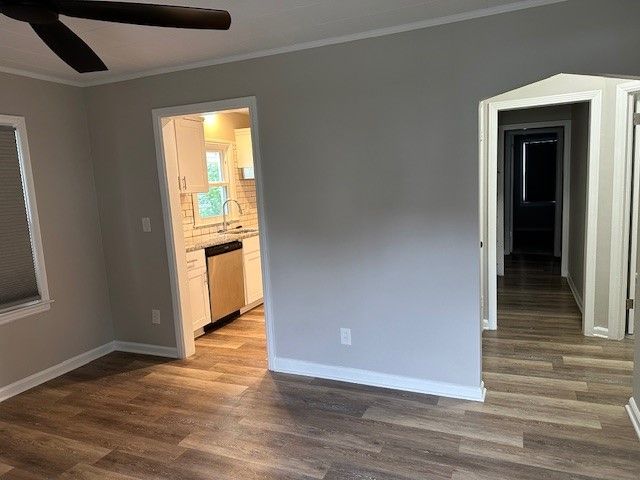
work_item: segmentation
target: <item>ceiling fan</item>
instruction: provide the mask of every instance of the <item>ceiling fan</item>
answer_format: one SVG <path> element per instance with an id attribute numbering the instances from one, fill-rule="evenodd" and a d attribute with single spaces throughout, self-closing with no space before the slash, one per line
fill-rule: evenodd
<path id="1" fill-rule="evenodd" d="M 103 71 L 109 70 L 95 52 L 77 35 L 58 19 L 60 15 L 79 18 L 138 25 L 195 29 L 229 30 L 232 19 L 227 11 L 202 8 L 96 0 L 83 1 L 67 0 L 0 0 L 0 13 L 17 20 L 29 23 L 35 32 L 54 53 L 70 66 L 80 73 Z"/>

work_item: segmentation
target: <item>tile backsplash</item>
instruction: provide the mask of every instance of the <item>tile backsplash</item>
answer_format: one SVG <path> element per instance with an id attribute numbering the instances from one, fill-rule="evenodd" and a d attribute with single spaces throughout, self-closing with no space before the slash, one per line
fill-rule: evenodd
<path id="1" fill-rule="evenodd" d="M 241 170 L 236 168 L 235 159 L 232 171 L 232 181 L 235 186 L 235 198 L 241 205 L 243 213 L 230 222 L 230 225 L 235 226 L 241 225 L 246 228 L 258 228 L 258 221 L 255 180 L 241 178 Z M 222 227 L 222 221 L 216 224 L 204 226 L 196 226 L 194 222 L 194 207 L 193 196 L 190 194 L 181 194 L 181 205 L 183 228 L 185 239 L 185 246 L 188 248 L 196 244 L 203 243 L 215 237 L 217 233 Z M 237 207 L 234 203 L 231 207 L 233 211 L 237 213 Z"/>

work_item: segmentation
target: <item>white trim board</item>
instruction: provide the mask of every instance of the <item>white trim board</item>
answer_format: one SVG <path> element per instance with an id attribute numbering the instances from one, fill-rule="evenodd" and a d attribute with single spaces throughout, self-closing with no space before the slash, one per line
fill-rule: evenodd
<path id="1" fill-rule="evenodd" d="M 579 293 L 571 276 L 569 274 L 566 278 L 567 282 L 572 293 L 576 303 L 581 313 L 584 313 L 584 307 L 583 300 Z"/>
<path id="2" fill-rule="evenodd" d="M 477 387 L 473 387 L 420 379 L 347 367 L 326 365 L 294 359 L 275 357 L 271 371 L 351 383 L 398 390 L 480 402 L 484 402 L 486 394 L 486 389 L 483 382 Z"/>
<path id="3" fill-rule="evenodd" d="M 628 404 L 625 407 L 629 416 L 631 422 L 640 441 L 640 410 L 634 398 L 631 397 Z"/>
<path id="4" fill-rule="evenodd" d="M 304 42 L 276 48 L 206 60 L 177 66 L 163 67 L 133 73 L 110 76 L 106 78 L 86 81 L 79 81 L 61 78 L 54 75 L 43 74 L 0 66 L 0 72 L 23 76 L 78 87 L 89 87 L 187 70 L 254 59 L 327 46 L 380 37 L 470 20 L 522 10 L 565 2 L 566 0 L 521 0 L 513 3 L 478 9 L 468 12 L 414 22 L 347 35 L 328 38 L 315 41 Z"/>
<path id="5" fill-rule="evenodd" d="M 605 327 L 595 326 L 594 325 L 592 332 L 592 336 L 597 337 L 608 339 L 609 337 L 609 329 Z"/>
<path id="6" fill-rule="evenodd" d="M 177 349 L 175 348 L 129 342 L 115 341 L 110 342 L 73 357 L 53 366 L 24 378 L 6 386 L 0 387 L 0 402 L 33 388 L 83 366 L 108 354 L 117 351 L 163 357 L 172 358 L 177 358 Z"/>
<path id="7" fill-rule="evenodd" d="M 80 367 L 114 351 L 114 342 L 110 342 L 66 360 L 58 364 L 24 378 L 13 383 L 0 388 L 0 402 L 28 390 Z"/>
<path id="8" fill-rule="evenodd" d="M 153 356 L 176 359 L 178 358 L 178 353 L 177 348 L 131 342 L 117 341 L 113 341 L 114 346 L 113 351 L 116 351 Z"/>

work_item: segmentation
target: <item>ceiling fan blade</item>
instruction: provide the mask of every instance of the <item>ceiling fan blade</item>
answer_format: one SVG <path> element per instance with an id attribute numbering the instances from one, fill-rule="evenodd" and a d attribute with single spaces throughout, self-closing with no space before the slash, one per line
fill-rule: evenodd
<path id="1" fill-rule="evenodd" d="M 54 0 L 58 12 L 62 15 L 86 19 L 151 26 L 197 29 L 205 29 L 228 30 L 232 21 L 228 11 L 192 7 L 172 6 L 110 1 L 98 1 Z"/>
<path id="2" fill-rule="evenodd" d="M 30 24 L 33 29 L 36 33 L 47 45 L 52 51 L 66 63 L 80 73 L 103 71 L 107 70 L 106 66 L 94 51 L 80 38 L 65 25 L 60 20 L 52 23 Z"/>

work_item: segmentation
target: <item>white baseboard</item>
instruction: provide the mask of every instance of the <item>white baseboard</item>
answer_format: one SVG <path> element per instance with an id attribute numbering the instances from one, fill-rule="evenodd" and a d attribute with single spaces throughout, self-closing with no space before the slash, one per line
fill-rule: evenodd
<path id="1" fill-rule="evenodd" d="M 629 399 L 629 403 L 626 407 L 629 417 L 639 439 L 640 441 L 640 410 L 634 398 L 633 397 Z"/>
<path id="2" fill-rule="evenodd" d="M 584 310 L 582 297 L 581 297 L 577 291 L 577 289 L 573 280 L 571 276 L 567 274 L 566 279 L 568 284 L 573 295 L 577 305 L 581 313 L 584 314 Z"/>
<path id="3" fill-rule="evenodd" d="M 358 384 L 433 395 L 483 402 L 486 394 L 486 390 L 482 382 L 479 387 L 473 387 L 413 378 L 345 367 L 326 365 L 298 360 L 276 357 L 273 362 L 273 371 L 278 372 L 326 379 Z"/>
<path id="4" fill-rule="evenodd" d="M 178 357 L 176 348 L 128 342 L 113 341 L 83 353 L 53 366 L 10 384 L 0 388 L 0 402 L 26 391 L 89 363 L 114 351 L 118 351 L 170 358 L 176 358 Z"/>
<path id="5" fill-rule="evenodd" d="M 248 305 L 247 305 L 240 310 L 241 315 L 255 308 L 264 303 L 264 299 L 262 298 L 258 300 Z"/>
<path id="6" fill-rule="evenodd" d="M 595 326 L 592 331 L 592 335 L 596 337 L 607 338 L 608 340 L 609 336 L 609 329 L 604 327 Z"/>
<path id="7" fill-rule="evenodd" d="M 482 319 L 482 329 L 485 330 L 489 330 L 489 324 L 488 319 Z"/>
<path id="8" fill-rule="evenodd" d="M 178 358 L 177 348 L 130 342 L 118 341 L 114 341 L 114 350 L 124 352 L 169 358 Z"/>
<path id="9" fill-rule="evenodd" d="M 0 387 L 0 402 L 62 375 L 80 367 L 114 351 L 114 342 L 110 342 L 101 346 L 81 354 L 41 371 L 3 387 Z"/>

